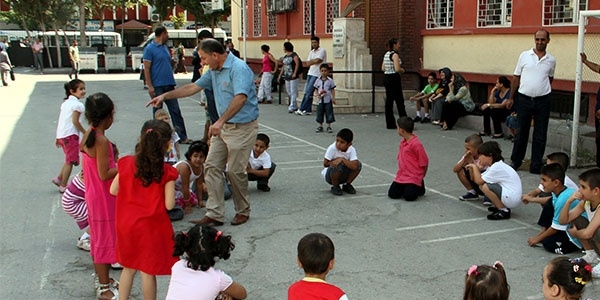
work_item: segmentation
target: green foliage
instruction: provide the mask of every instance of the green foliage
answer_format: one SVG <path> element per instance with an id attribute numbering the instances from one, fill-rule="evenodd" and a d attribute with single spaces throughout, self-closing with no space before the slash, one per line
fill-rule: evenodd
<path id="1" fill-rule="evenodd" d="M 224 10 L 220 11 L 216 11 L 211 13 L 207 13 L 204 9 L 204 7 L 199 3 L 203 1 L 193 0 L 176 0 L 176 2 L 181 8 L 186 10 L 195 16 L 195 22 L 203 24 L 203 26 L 214 28 L 214 27 L 218 27 L 218 23 L 225 17 L 228 17 L 231 13 L 231 0 L 224 0 Z M 208 0 L 205 2 L 209 2 Z"/>
<path id="2" fill-rule="evenodd" d="M 170 16 L 170 19 L 173 23 L 173 25 L 175 29 L 179 29 L 185 25 L 187 21 L 185 14 L 182 12 L 181 12 L 176 15 L 178 16 Z"/>

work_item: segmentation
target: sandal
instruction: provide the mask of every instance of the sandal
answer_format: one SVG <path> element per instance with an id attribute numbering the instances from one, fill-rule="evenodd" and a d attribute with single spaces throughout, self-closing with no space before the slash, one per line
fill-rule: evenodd
<path id="1" fill-rule="evenodd" d="M 99 284 L 96 289 L 96 295 L 97 299 L 102 300 L 117 300 L 118 298 L 118 288 L 116 288 L 110 283 L 106 283 L 108 284 Z M 107 297 L 102 295 L 105 293 L 110 291 L 114 295 L 110 298 L 105 298 Z"/>

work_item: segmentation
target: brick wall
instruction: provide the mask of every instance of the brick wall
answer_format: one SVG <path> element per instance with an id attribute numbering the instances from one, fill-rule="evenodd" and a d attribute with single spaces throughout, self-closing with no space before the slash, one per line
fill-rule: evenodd
<path id="1" fill-rule="evenodd" d="M 373 59 L 373 70 L 380 70 L 383 56 L 387 50 L 387 43 L 389 39 L 394 37 L 399 38 L 401 45 L 400 57 L 407 72 L 402 77 L 404 90 L 410 89 L 419 90 L 421 82 L 421 77 L 418 72 L 421 67 L 420 59 L 422 55 L 422 38 L 419 31 L 424 28 L 424 11 L 425 7 L 423 1 L 415 0 L 370 0 L 370 17 L 366 18 L 366 9 L 365 5 L 360 5 L 355 11 L 355 17 L 364 18 L 369 21 L 369 45 Z M 380 74 L 375 76 L 375 85 L 383 85 L 383 75 Z"/>

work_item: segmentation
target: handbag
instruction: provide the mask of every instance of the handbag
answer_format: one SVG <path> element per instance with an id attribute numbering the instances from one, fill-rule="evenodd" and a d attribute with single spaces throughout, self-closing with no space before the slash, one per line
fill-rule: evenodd
<path id="1" fill-rule="evenodd" d="M 15 81 L 15 77 L 13 69 L 11 67 L 10 72 L 10 77 L 11 81 Z"/>

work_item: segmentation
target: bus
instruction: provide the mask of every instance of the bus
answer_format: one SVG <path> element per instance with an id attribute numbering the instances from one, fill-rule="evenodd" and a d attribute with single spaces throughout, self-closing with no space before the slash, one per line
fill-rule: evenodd
<path id="1" fill-rule="evenodd" d="M 84 45 L 98 48 L 98 52 L 104 52 L 105 47 L 122 47 L 122 43 L 121 34 L 114 32 L 85 32 L 87 43 Z M 67 47 L 71 45 L 73 40 L 76 39 L 82 46 L 83 44 L 80 38 L 80 31 L 58 31 L 59 46 L 63 47 Z M 49 47 L 56 47 L 56 31 L 47 31 L 42 34 L 48 39 L 46 41 Z"/>
<path id="2" fill-rule="evenodd" d="M 181 42 L 187 50 L 193 50 L 197 45 L 197 35 L 195 30 L 190 30 L 168 29 L 169 39 L 167 42 L 167 46 L 170 48 L 177 46 Z M 213 36 L 223 44 L 227 39 L 226 31 L 220 28 L 214 28 Z M 148 36 L 148 38 L 138 47 L 144 47 L 148 44 L 155 38 L 155 34 L 153 33 Z M 213 29 L 209 28 L 198 28 L 198 33 L 204 30 L 208 31 L 213 32 Z"/>

